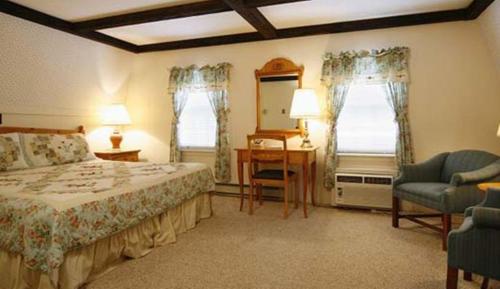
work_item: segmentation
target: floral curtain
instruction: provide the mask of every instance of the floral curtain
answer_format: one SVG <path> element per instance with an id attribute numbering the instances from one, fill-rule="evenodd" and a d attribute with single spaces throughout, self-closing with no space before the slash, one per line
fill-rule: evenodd
<path id="1" fill-rule="evenodd" d="M 408 116 L 408 106 L 407 87 L 407 83 L 403 82 L 392 82 L 387 82 L 388 101 L 395 113 L 395 120 L 398 126 L 398 132 L 396 146 L 396 157 L 398 168 L 405 164 L 413 163 L 414 159 L 412 140 Z"/>
<path id="2" fill-rule="evenodd" d="M 388 87 L 390 105 L 394 109 L 399 129 L 396 147 L 398 166 L 413 161 L 413 152 L 408 119 L 407 92 L 406 88 L 409 81 L 408 64 L 409 49 L 405 47 L 395 47 L 387 49 L 366 51 L 346 51 L 336 55 L 329 53 L 325 54 L 322 70 L 322 83 L 329 89 L 328 110 L 328 118 L 329 124 L 327 134 L 327 139 L 325 159 L 324 186 L 329 189 L 333 188 L 335 183 L 335 170 L 337 163 L 336 148 L 337 144 L 336 135 L 336 123 L 344 102 L 350 84 L 361 83 L 387 83 Z"/>
<path id="3" fill-rule="evenodd" d="M 327 117 L 328 121 L 325 164 L 324 181 L 324 186 L 329 189 L 333 188 L 335 183 L 335 169 L 338 163 L 337 152 L 337 140 L 336 127 L 338 118 L 344 105 L 346 96 L 349 89 L 349 84 L 340 84 L 334 86 L 329 92 L 329 96 L 327 100 Z"/>
<path id="4" fill-rule="evenodd" d="M 227 183 L 231 181 L 230 162 L 231 162 L 230 157 L 231 155 L 229 139 L 229 134 L 227 126 L 228 122 L 229 107 L 228 96 L 227 81 L 229 78 L 229 66 L 225 65 L 215 67 L 215 73 L 209 75 L 214 76 L 213 82 L 223 81 L 227 84 L 221 89 L 213 89 L 208 92 L 209 100 L 216 118 L 217 124 L 216 141 L 215 146 L 216 150 L 215 171 L 215 177 L 218 182 Z"/>
<path id="5" fill-rule="evenodd" d="M 217 181 L 222 182 L 230 182 L 230 155 L 229 134 L 227 129 L 229 109 L 228 96 L 229 76 L 229 72 L 231 65 L 228 63 L 222 63 L 215 66 L 204 66 L 200 68 L 194 65 L 185 68 L 175 67 L 171 69 L 169 84 L 169 94 L 172 99 L 174 114 L 173 112 L 170 148 L 170 162 L 179 162 L 181 154 L 178 143 L 178 134 L 177 132 L 179 119 L 190 93 L 197 92 L 206 92 L 217 121 L 216 150 L 215 173 Z"/>

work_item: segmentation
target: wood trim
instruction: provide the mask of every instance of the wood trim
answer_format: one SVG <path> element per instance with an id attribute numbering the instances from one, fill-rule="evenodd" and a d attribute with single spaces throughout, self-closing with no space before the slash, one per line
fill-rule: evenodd
<path id="1" fill-rule="evenodd" d="M 251 25 L 266 39 L 274 39 L 277 35 L 275 27 L 271 24 L 257 8 L 250 8 L 246 7 L 243 0 L 221 0 L 225 3 L 238 13 L 241 16 Z"/>
<path id="2" fill-rule="evenodd" d="M 75 129 L 61 129 L 41 128 L 19 127 L 0 126 L 0 133 L 31 133 L 52 134 L 65 134 L 80 133 L 85 134 L 85 131 L 83 126 L 79 126 Z"/>
<path id="3" fill-rule="evenodd" d="M 489 5 L 491 4 L 496 0 L 475 0 L 466 8 L 467 14 L 467 20 L 471 20 L 475 19 L 481 15 L 484 10 L 486 10 Z"/>
<path id="4" fill-rule="evenodd" d="M 296 135 L 303 135 L 304 131 L 303 126 L 303 122 L 299 120 L 297 122 L 298 129 L 284 129 L 280 130 L 276 129 L 271 130 L 261 129 L 260 104 L 260 77 L 279 76 L 277 75 L 286 76 L 297 76 L 298 84 L 298 88 L 302 88 L 302 77 L 304 70 L 304 65 L 298 66 L 293 62 L 285 58 L 274 58 L 266 63 L 261 69 L 255 70 L 256 86 L 256 109 L 257 117 L 256 134 L 278 134 L 285 135 L 288 137 L 292 137 Z"/>
<path id="5" fill-rule="evenodd" d="M 201 15 L 231 11 L 232 9 L 220 1 L 216 0 L 211 0 L 209 1 L 198 2 L 181 5 L 160 8 L 124 14 L 123 14 L 77 22 L 75 24 L 76 28 L 82 30 L 96 30 L 131 25 L 153 22 L 179 18 L 197 16 Z"/>
<path id="6" fill-rule="evenodd" d="M 234 10 L 231 7 L 219 0 L 208 0 L 210 1 L 205 1 L 153 9 L 136 12 L 117 15 L 77 22 L 74 23 L 77 29 L 87 31 L 139 24 L 188 17 L 204 15 L 225 12 Z M 245 1 L 244 6 L 249 9 L 255 9 L 258 7 L 295 2 L 302 1 L 310 1 L 308 0 L 262 0 L 258 1 Z"/>
<path id="7" fill-rule="evenodd" d="M 330 34 L 359 31 L 399 27 L 437 23 L 469 20 L 466 15 L 466 8 L 462 9 L 423 13 L 361 20 L 340 22 L 280 29 L 276 29 L 277 37 L 273 39 L 282 39 L 326 34 Z M 252 33 L 246 33 L 184 40 L 158 43 L 138 46 L 139 53 L 192 48 L 231 44 L 268 40 L 263 37 L 257 32 Z"/>

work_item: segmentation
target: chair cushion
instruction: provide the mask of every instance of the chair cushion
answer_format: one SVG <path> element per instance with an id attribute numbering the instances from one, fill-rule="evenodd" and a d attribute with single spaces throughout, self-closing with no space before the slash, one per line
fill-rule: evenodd
<path id="1" fill-rule="evenodd" d="M 455 152 L 449 154 L 444 163 L 443 169 L 441 175 L 441 181 L 447 183 L 451 181 L 452 176 L 456 173 L 467 172 L 477 170 L 482 168 L 494 162 L 499 159 L 499 156 L 484 151 L 470 150 L 464 150 Z"/>
<path id="2" fill-rule="evenodd" d="M 258 179 L 265 179 L 282 180 L 284 179 L 283 170 L 273 170 L 269 169 L 267 170 L 263 170 L 259 171 L 253 175 L 253 178 Z M 289 170 L 288 172 L 288 176 L 291 176 L 295 174 L 295 172 Z"/>
<path id="3" fill-rule="evenodd" d="M 405 183 L 398 186 L 395 191 L 396 196 L 401 198 L 405 200 L 411 201 L 421 205 L 440 210 L 442 210 L 444 205 L 443 200 L 443 195 L 446 194 L 445 190 L 453 186 L 449 184 L 445 183 L 440 183 L 431 182 L 427 183 Z"/>

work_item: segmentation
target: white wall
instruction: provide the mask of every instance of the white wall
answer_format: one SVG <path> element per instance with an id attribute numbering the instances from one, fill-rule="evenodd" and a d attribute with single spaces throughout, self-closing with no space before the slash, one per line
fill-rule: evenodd
<path id="1" fill-rule="evenodd" d="M 479 16 L 478 20 L 483 32 L 483 36 L 488 44 L 491 53 L 496 63 L 497 70 L 500 74 L 500 1 L 495 1 Z"/>
<path id="2" fill-rule="evenodd" d="M 0 14 L 0 111 L 4 115 L 4 125 L 72 128 L 82 123 L 89 128 L 93 149 L 108 147 L 106 132 L 94 129 L 99 127 L 96 111 L 104 103 L 126 100 L 135 125 L 128 131 L 123 147 L 137 147 L 143 150 L 142 157 L 158 161 L 168 161 L 170 135 L 171 105 L 166 93 L 169 68 L 176 65 L 232 63 L 230 94 L 231 109 L 230 130 L 233 147 L 244 147 L 245 135 L 253 132 L 256 126 L 254 70 L 274 57 L 285 57 L 305 66 L 304 87 L 315 88 L 322 99 L 326 93 L 319 80 L 322 56 L 326 52 L 379 48 L 404 45 L 411 48 L 410 65 L 411 80 L 410 89 L 410 118 L 414 137 L 417 162 L 441 151 L 474 148 L 500 153 L 500 140 L 494 136 L 500 119 L 500 84 L 494 62 L 498 57 L 498 4 L 495 2 L 478 21 L 449 23 L 339 34 L 164 52 L 136 55 L 6 15 Z M 313 143 L 321 146 L 319 176 L 322 172 L 325 123 L 318 120 L 311 125 Z M 330 203 L 330 193 L 322 191 L 319 198 L 322 203 Z M 236 184 L 235 157 L 233 153 L 233 175 L 232 182 Z M 493 36 L 496 42 L 491 46 Z M 376 166 L 385 162 L 375 162 Z M 298 144 L 299 138 L 292 141 Z"/>
<path id="3" fill-rule="evenodd" d="M 500 118 L 500 88 L 492 57 L 477 22 L 455 22 L 448 23 L 348 33 L 192 49 L 142 54 L 135 58 L 134 71 L 129 87 L 128 104 L 135 122 L 135 128 L 142 131 L 152 142 L 144 141 L 139 144 L 144 148 L 144 156 L 152 160 L 163 161 L 168 160 L 171 113 L 171 104 L 166 92 L 170 68 L 174 66 L 203 65 L 229 61 L 232 65 L 230 92 L 230 128 L 232 147 L 245 147 L 245 135 L 253 132 L 256 126 L 255 81 L 253 71 L 272 58 L 285 57 L 305 67 L 303 86 L 317 89 L 317 94 L 324 98 L 326 92 L 319 82 L 323 53 L 397 46 L 409 46 L 411 51 L 410 62 L 411 83 L 409 92 L 410 102 L 410 120 L 414 138 L 417 162 L 423 160 L 439 152 L 469 148 L 486 150 L 500 154 L 500 141 L 495 135 Z M 319 120 L 311 125 L 313 143 L 321 146 L 319 157 L 319 177 L 322 173 L 325 123 Z M 320 202 L 330 203 L 330 193 L 322 190 L 320 194 Z M 233 167 L 232 182 L 236 184 L 236 157 L 233 151 Z"/>
<path id="4" fill-rule="evenodd" d="M 74 128 L 79 125 L 85 125 L 92 145 L 94 149 L 109 147 L 106 135 L 107 130 L 94 130 L 99 127 L 98 109 L 105 103 L 126 100 L 128 79 L 131 72 L 134 55 L 130 53 L 17 18 L 0 13 L 0 111 L 3 115 L 3 125 L 60 128 Z"/>

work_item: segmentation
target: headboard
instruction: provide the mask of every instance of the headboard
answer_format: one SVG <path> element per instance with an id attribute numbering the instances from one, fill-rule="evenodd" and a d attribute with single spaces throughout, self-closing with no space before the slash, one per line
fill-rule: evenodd
<path id="1" fill-rule="evenodd" d="M 83 126 L 79 126 L 75 129 L 57 129 L 39 128 L 17 127 L 0 126 L 0 133 L 12 133 L 16 132 L 21 133 L 37 133 L 58 134 L 65 134 L 80 133 L 85 134 L 85 131 Z"/>

